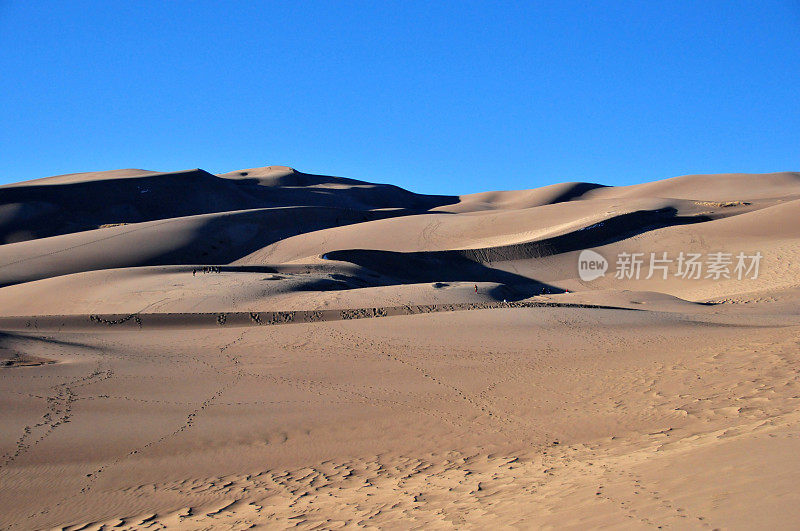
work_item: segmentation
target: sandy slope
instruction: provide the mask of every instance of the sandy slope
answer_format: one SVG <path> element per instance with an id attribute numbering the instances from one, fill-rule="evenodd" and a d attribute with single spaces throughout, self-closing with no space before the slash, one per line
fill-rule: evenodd
<path id="1" fill-rule="evenodd" d="M 800 174 L 687 176 L 623 188 L 570 182 L 527 191 L 489 192 L 458 197 L 419 195 L 394 187 L 270 166 L 214 175 L 198 170 L 167 173 L 121 170 L 54 177 L 0 187 L 0 312 L 0 528 L 300 527 L 487 528 L 796 528 L 799 432 L 800 294 Z M 741 252 L 763 254 L 758 278 L 616 278 L 615 261 L 618 254 Z M 577 273 L 578 254 L 590 247 L 611 262 L 605 277 L 583 282 Z"/>

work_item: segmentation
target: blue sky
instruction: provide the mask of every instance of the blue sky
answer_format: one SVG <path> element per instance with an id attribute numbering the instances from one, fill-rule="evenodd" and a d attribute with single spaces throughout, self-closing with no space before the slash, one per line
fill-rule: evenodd
<path id="1" fill-rule="evenodd" d="M 379 2 L 191 2 L 0 1 L 0 184 L 65 173 L 133 167 L 166 171 L 200 167 L 214 173 L 279 163 L 302 170 L 396 184 L 419 192 L 453 193 L 530 188 L 567 180 L 627 184 L 692 173 L 800 171 L 800 1 L 540 2 Z"/>

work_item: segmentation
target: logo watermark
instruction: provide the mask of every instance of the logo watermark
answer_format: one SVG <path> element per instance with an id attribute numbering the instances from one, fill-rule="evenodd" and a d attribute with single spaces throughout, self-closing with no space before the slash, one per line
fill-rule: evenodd
<path id="1" fill-rule="evenodd" d="M 657 278 L 665 280 L 670 277 L 685 279 L 710 279 L 714 280 L 729 279 L 757 279 L 763 255 L 759 252 L 753 254 L 739 253 L 714 252 L 705 254 L 699 253 L 686 253 L 682 251 L 678 254 L 670 256 L 668 252 L 654 253 L 632 253 L 622 252 L 617 255 L 615 265 L 614 278 L 620 280 L 633 280 Z M 580 279 L 587 282 L 605 276 L 610 263 L 599 253 L 589 248 L 581 252 L 578 259 L 578 271 Z"/>
<path id="2" fill-rule="evenodd" d="M 585 249 L 579 254 L 578 268 L 579 276 L 581 280 L 588 282 L 604 276 L 608 268 L 608 261 L 600 254 L 590 249 Z"/>

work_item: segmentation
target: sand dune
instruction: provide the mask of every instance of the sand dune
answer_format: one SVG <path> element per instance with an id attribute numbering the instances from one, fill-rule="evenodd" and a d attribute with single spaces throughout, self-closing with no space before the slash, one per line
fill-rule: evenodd
<path id="1" fill-rule="evenodd" d="M 0 242 L 6 243 L 89 230 L 103 226 L 138 223 L 169 218 L 281 206 L 308 206 L 363 210 L 394 208 L 410 211 L 422 211 L 452 202 L 452 198 L 441 196 L 422 196 L 388 185 L 380 185 L 347 179 L 303 174 L 285 167 L 279 171 L 255 172 L 251 178 L 248 171 L 216 176 L 199 169 L 173 173 L 155 173 L 136 170 L 123 170 L 57 177 L 14 184 L 0 187 Z"/>
<path id="2" fill-rule="evenodd" d="M 638 197 L 667 197 L 679 199 L 689 199 L 701 201 L 722 202 L 751 201 L 761 199 L 781 199 L 800 196 L 800 172 L 779 172 L 766 174 L 687 175 L 643 184 L 620 187 L 608 187 L 589 192 L 589 196 L 600 197 L 633 198 Z"/>
<path id="3" fill-rule="evenodd" d="M 800 300 L 800 173 L 693 175 L 625 187 L 569 182 L 536 189 L 451 196 L 420 195 L 391 185 L 300 172 L 280 165 L 214 175 L 199 169 L 165 173 L 134 169 L 64 175 L 0 186 L 0 528 L 130 529 L 181 528 L 564 528 L 795 529 L 798 518 L 797 482 Z M 579 273 L 579 255 L 589 248 L 607 260 L 605 275 L 587 281 Z M 701 255 L 705 269 L 695 279 L 679 275 L 676 260 L 680 253 Z M 758 275 L 736 275 L 736 254 L 760 256 Z M 624 253 L 643 258 L 641 275 L 617 275 Z M 709 256 L 729 253 L 726 275 L 710 275 Z M 665 270 L 648 275 L 649 254 L 670 256 Z"/>

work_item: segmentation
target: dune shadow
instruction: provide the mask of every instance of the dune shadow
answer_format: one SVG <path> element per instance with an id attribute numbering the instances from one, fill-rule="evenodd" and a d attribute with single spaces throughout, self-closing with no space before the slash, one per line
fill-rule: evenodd
<path id="1" fill-rule="evenodd" d="M 637 211 L 613 217 L 584 228 L 561 235 L 534 241 L 508 245 L 470 249 L 456 251 L 468 259 L 485 263 L 537 258 L 602 246 L 665 227 L 701 223 L 715 219 L 706 215 L 686 216 L 678 216 L 675 207 L 667 207 L 662 209 Z"/>
<path id="2" fill-rule="evenodd" d="M 459 251 L 425 252 L 402 252 L 358 249 L 358 250 L 333 251 L 325 254 L 326 259 L 350 262 L 377 273 L 383 277 L 382 285 L 391 285 L 421 283 L 432 283 L 440 286 L 444 283 L 455 282 L 471 282 L 478 283 L 487 282 L 501 284 L 488 293 L 497 300 L 516 301 L 544 293 L 560 293 L 564 290 L 556 286 L 517 274 L 493 268 L 468 258 Z"/>
<path id="3" fill-rule="evenodd" d="M 553 198 L 549 204 L 553 204 L 571 201 L 582 196 L 591 191 L 602 188 L 608 188 L 608 186 L 603 184 L 582 182 L 578 182 L 571 186 L 561 194 Z"/>
<path id="4" fill-rule="evenodd" d="M 23 331 L 13 332 L 0 330 L 0 349 L 12 350 L 21 348 L 12 344 L 15 342 L 36 344 L 49 345 L 56 345 L 73 348 L 84 349 L 90 351 L 101 351 L 106 350 L 101 347 L 76 341 L 72 341 L 39 335 L 35 329 L 28 331 Z"/>

